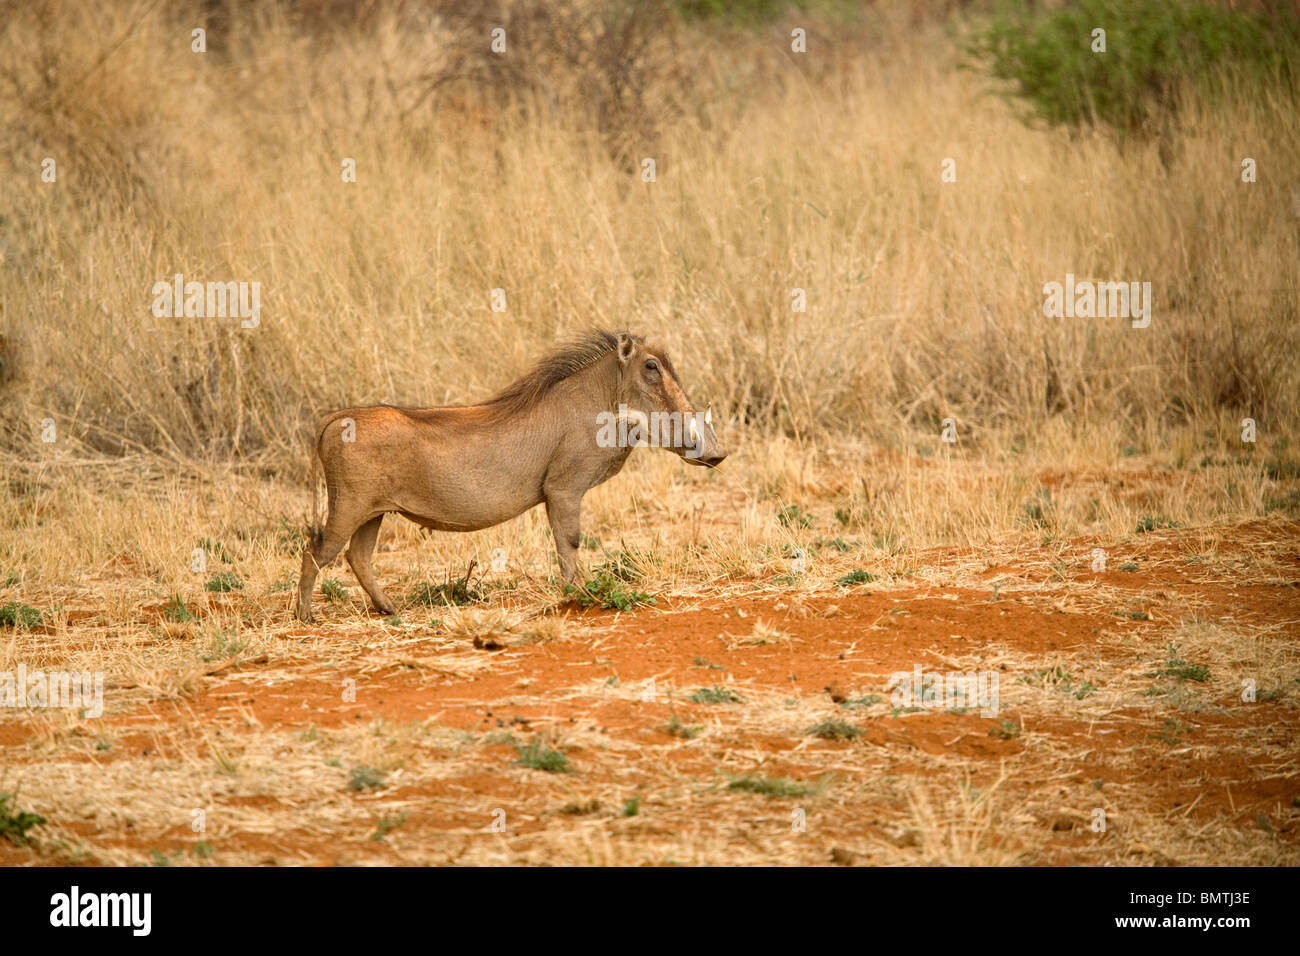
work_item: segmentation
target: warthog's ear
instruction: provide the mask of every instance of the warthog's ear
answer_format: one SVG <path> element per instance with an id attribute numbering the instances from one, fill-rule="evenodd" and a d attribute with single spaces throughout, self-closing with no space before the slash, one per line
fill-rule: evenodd
<path id="1" fill-rule="evenodd" d="M 621 366 L 626 367 L 632 358 L 636 348 L 636 343 L 632 336 L 626 332 L 620 332 L 617 336 L 617 355 Z"/>

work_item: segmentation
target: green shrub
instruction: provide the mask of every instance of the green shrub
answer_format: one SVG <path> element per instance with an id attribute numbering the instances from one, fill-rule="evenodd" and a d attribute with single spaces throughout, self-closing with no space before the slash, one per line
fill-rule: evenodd
<path id="1" fill-rule="evenodd" d="M 1034 115 L 1052 124 L 1104 125 L 1125 133 L 1158 132 L 1164 117 L 1176 110 L 1179 87 L 1189 80 L 1211 95 L 1230 77 L 1273 87 L 1292 84 L 1294 63 L 1300 62 L 1300 21 L 1294 12 L 1278 9 L 1268 15 L 1238 11 L 1198 0 L 1073 0 L 1060 7 L 1046 8 L 1020 0 L 1012 0 L 997 7 L 987 25 L 968 44 L 967 53 L 999 79 L 1014 83 L 1014 92 L 1028 101 Z M 1093 30 L 1105 29 L 1105 52 L 1094 52 Z"/>
<path id="2" fill-rule="evenodd" d="M 40 625 L 44 618 L 40 611 L 27 605 L 16 602 L 9 602 L 0 607 L 0 626 L 17 627 L 21 625 L 27 627 L 34 627 Z"/>

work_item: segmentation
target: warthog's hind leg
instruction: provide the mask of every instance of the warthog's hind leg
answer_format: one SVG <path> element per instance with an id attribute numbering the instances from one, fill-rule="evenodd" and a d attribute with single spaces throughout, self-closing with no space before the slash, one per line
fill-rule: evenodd
<path id="1" fill-rule="evenodd" d="M 299 620 L 309 622 L 313 620 L 311 607 L 313 590 L 318 571 L 335 559 L 348 541 L 349 534 L 341 532 L 332 512 L 318 544 L 310 544 L 304 551 L 298 593 L 298 600 L 296 613 Z"/>
<path id="2" fill-rule="evenodd" d="M 395 608 L 375 579 L 372 566 L 372 556 L 384 515 L 379 515 L 362 524 L 351 536 L 351 542 L 346 553 L 346 558 L 356 577 L 371 599 L 376 610 L 387 615 L 393 615 Z"/>

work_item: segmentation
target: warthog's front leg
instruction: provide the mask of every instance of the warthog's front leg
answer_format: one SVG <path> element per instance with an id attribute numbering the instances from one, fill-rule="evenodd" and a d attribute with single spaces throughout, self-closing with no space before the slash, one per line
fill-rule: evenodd
<path id="1" fill-rule="evenodd" d="M 560 572 L 563 583 L 577 586 L 581 584 L 578 572 L 577 554 L 580 543 L 580 521 L 581 493 L 556 491 L 547 493 L 546 502 L 547 515 L 554 539 L 560 566 Z"/>

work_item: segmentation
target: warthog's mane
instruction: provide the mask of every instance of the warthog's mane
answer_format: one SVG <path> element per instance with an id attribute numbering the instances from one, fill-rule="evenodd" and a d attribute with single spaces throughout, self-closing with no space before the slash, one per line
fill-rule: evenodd
<path id="1" fill-rule="evenodd" d="M 531 408 L 555 385 L 592 366 L 617 349 L 620 334 L 627 334 L 639 345 L 644 345 L 644 337 L 594 328 L 574 338 L 552 350 L 537 361 L 531 370 L 496 394 L 484 404 L 500 414 L 508 414 Z M 671 365 L 665 357 L 660 355 L 669 371 L 673 372 Z"/>

